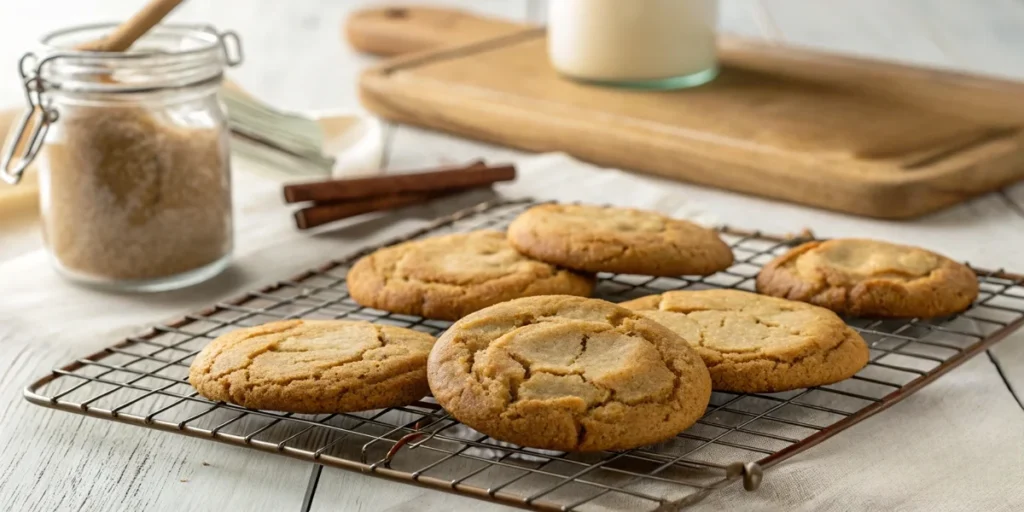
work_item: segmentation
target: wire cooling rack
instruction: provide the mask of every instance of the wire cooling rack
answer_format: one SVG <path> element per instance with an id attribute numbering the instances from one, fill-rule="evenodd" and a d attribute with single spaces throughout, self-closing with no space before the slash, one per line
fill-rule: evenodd
<path id="1" fill-rule="evenodd" d="M 520 506 L 559 510 L 669 510 L 684 507 L 739 479 L 749 491 L 757 488 L 764 469 L 812 446 L 891 405 L 995 343 L 1024 323 L 1024 276 L 976 269 L 982 294 L 967 312 L 947 318 L 894 320 L 854 319 L 850 321 L 871 346 L 871 362 L 854 377 L 833 385 L 769 394 L 714 393 L 703 419 L 667 443 L 628 451 L 581 454 L 527 449 L 495 441 L 458 423 L 429 397 L 411 406 L 351 414 L 303 415 L 254 410 L 202 399 L 187 383 L 188 365 L 212 338 L 231 330 L 286 318 L 361 319 L 438 334 L 451 324 L 361 307 L 349 298 L 344 279 L 350 263 L 373 248 L 155 328 L 56 370 L 25 389 L 26 399 L 41 406 L 282 454 L 319 463 Z M 795 244 L 810 240 L 810 234 L 787 238 L 725 229 L 721 232 L 734 251 L 737 262 L 728 270 L 703 278 L 601 274 L 595 295 L 616 302 L 675 289 L 731 288 L 753 290 L 754 278 L 763 264 Z M 504 229 L 531 201 L 485 203 L 449 216 L 399 241 L 483 228 Z"/>

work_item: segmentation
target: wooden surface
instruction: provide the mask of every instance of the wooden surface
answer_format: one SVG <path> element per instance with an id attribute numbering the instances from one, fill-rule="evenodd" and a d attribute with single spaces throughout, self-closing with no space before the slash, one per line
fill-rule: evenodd
<path id="1" fill-rule="evenodd" d="M 192 290 L 148 297 L 102 295 L 72 287 L 55 278 L 39 250 L 39 236 L 34 226 L 0 228 L 0 419 L 0 510 L 301 510 L 307 489 L 316 490 L 311 510 L 394 511 L 505 510 L 488 503 L 385 482 L 363 475 L 327 468 L 312 486 L 314 466 L 284 458 L 67 414 L 31 406 L 19 396 L 22 386 L 58 365 L 92 352 L 144 324 L 161 320 L 267 282 L 419 224 L 442 207 L 417 209 L 406 217 L 368 221 L 313 235 L 295 233 L 277 185 L 240 172 L 236 177 L 238 212 L 238 264 L 221 278 Z M 782 0 L 724 0 L 722 24 L 726 31 L 775 43 L 800 44 L 827 50 L 1024 79 L 1024 4 L 1014 0 L 975 2 L 944 0 L 797 2 Z M 208 22 L 241 32 L 248 60 L 233 76 L 250 91 L 280 107 L 299 109 L 358 109 L 354 79 L 373 59 L 354 53 L 339 41 L 338 26 L 348 11 L 384 3 L 371 1 L 290 0 L 252 7 L 244 0 L 187 3 L 171 19 Z M 680 211 L 747 228 L 789 233 L 807 226 L 826 236 L 870 236 L 925 245 L 980 265 L 1020 269 L 1024 240 L 1024 185 L 1015 185 L 911 222 L 872 221 L 702 187 L 665 182 Z M 906 410 L 920 413 L 920 421 L 908 419 L 906 429 L 919 429 L 917 457 L 940 466 L 951 464 L 928 433 L 928 410 L 961 393 L 981 403 L 997 399 L 1012 404 L 1008 389 L 989 395 L 972 395 L 978 383 L 967 371 L 987 370 L 995 380 L 998 361 L 1009 384 L 1024 393 L 1024 338 L 1014 337 L 875 419 Z M 133 0 L 15 2 L 0 21 L 0 63 L 14 63 L 30 38 L 47 30 L 87 21 L 122 19 L 139 7 Z M 498 162 L 523 157 L 523 152 L 394 124 L 386 133 L 389 169 L 412 169 L 482 158 Z M 991 482 L 1006 477 L 993 457 L 992 472 L 964 473 L 955 485 L 937 485 L 927 493 L 897 501 L 899 510 L 919 510 L 915 503 L 936 495 L 962 510 L 973 510 Z M 542 2 L 452 0 L 444 3 L 526 23 L 543 23 Z M 884 446 L 867 443 L 858 469 L 900 474 L 901 464 L 884 462 Z M 812 464 L 787 463 L 809 488 L 818 480 L 814 465 L 836 462 L 819 454 L 835 439 L 809 452 Z M 11 66 L 7 77 L 0 72 L 0 99 L 10 106 L 24 100 Z M 849 496 L 879 491 L 874 508 L 886 508 L 889 489 L 866 487 L 857 479 L 849 484 Z M 869 420 L 849 434 L 867 442 L 882 423 Z M 987 510 L 1019 510 L 1024 504 L 1003 501 Z M 571 190 L 580 200 L 601 182 Z M 765 492 L 771 494 L 773 476 L 769 472 Z"/>
<path id="2" fill-rule="evenodd" d="M 581 84 L 561 78 L 548 63 L 544 31 L 495 26 L 495 37 L 481 41 L 480 33 L 495 25 L 463 14 L 429 8 L 361 12 L 348 23 L 348 34 L 360 34 L 350 42 L 363 50 L 395 54 L 402 49 L 444 46 L 431 38 L 470 42 L 390 61 L 361 76 L 361 100 L 368 109 L 386 118 L 532 151 L 562 151 L 604 166 L 633 169 L 675 179 L 871 217 L 906 218 L 925 214 L 1024 178 L 1024 84 L 909 67 L 730 38 L 720 40 L 721 75 L 711 84 L 687 91 L 634 91 Z"/>
<path id="3" fill-rule="evenodd" d="M 528 29 L 529 25 L 506 20 L 477 15 L 466 11 L 427 7 L 387 7 L 368 9 L 353 13 L 345 19 L 343 24 L 346 39 L 352 47 L 360 51 L 379 56 L 392 56 L 428 50 L 434 50 L 442 47 L 463 45 L 510 35 Z"/>

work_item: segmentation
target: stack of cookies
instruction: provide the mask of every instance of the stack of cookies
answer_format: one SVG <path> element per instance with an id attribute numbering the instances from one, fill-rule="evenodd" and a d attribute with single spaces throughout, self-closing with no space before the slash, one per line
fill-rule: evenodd
<path id="1" fill-rule="evenodd" d="M 351 297 L 361 305 L 396 313 L 456 321 L 439 339 L 410 329 L 347 321 L 285 321 L 237 331 L 214 340 L 193 362 L 189 380 L 205 398 L 246 406 L 300 413 L 340 413 L 412 404 L 429 393 L 459 421 L 496 439 L 538 448 L 573 451 L 629 449 L 669 439 L 690 426 L 704 413 L 712 390 L 749 393 L 768 393 L 835 383 L 853 375 L 869 362 L 868 344 L 838 316 L 926 317 L 953 314 L 967 308 L 978 295 L 977 279 L 968 267 L 923 249 L 868 240 L 845 239 L 803 244 L 765 266 L 756 281 L 758 294 L 735 290 L 673 291 L 617 304 L 589 298 L 598 272 L 668 276 L 713 274 L 733 265 L 733 253 L 715 232 L 692 223 L 641 210 L 580 205 L 549 204 L 531 208 L 514 220 L 507 232 L 477 231 L 412 241 L 381 249 L 357 261 L 346 278 Z"/>

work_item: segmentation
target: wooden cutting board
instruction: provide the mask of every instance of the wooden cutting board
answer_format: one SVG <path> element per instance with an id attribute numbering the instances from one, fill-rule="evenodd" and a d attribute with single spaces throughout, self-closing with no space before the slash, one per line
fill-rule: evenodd
<path id="1" fill-rule="evenodd" d="M 682 91 L 637 91 L 586 85 L 563 79 L 548 64 L 544 30 L 449 10 L 421 8 L 393 8 L 363 11 L 346 20 L 348 40 L 359 50 L 382 55 L 401 55 L 365 72 L 360 79 L 361 100 L 368 109 L 389 119 L 528 150 L 566 152 L 589 162 L 864 216 L 899 219 L 922 215 L 1024 178 L 1024 84 L 722 37 L 719 46 L 723 67 L 720 77 L 706 86 Z"/>

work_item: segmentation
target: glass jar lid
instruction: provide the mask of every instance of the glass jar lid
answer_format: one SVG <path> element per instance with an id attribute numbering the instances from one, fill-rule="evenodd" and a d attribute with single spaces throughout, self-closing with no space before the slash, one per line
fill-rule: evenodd
<path id="1" fill-rule="evenodd" d="M 99 24 L 74 27 L 50 33 L 42 38 L 38 57 L 31 53 L 22 58 L 21 71 L 24 77 L 37 76 L 45 90 L 59 90 L 71 92 L 143 92 L 167 88 L 186 87 L 220 77 L 225 67 L 238 65 L 242 59 L 241 48 L 236 34 L 232 32 L 219 33 L 211 26 L 170 24 L 157 26 L 139 39 L 125 52 L 101 52 L 76 50 L 82 45 L 101 38 L 115 28 L 115 24 Z"/>
<path id="2" fill-rule="evenodd" d="M 233 32 L 219 32 L 207 25 L 166 24 L 155 27 L 136 41 L 127 52 L 101 52 L 77 50 L 81 45 L 101 38 L 115 28 L 116 24 L 97 24 L 72 27 L 51 33 L 42 38 L 38 53 L 29 52 L 20 59 L 19 68 L 28 106 L 20 121 L 12 131 L 0 161 L 0 179 L 14 185 L 42 147 L 49 126 L 57 121 L 59 114 L 46 93 L 57 92 L 64 94 L 132 94 L 191 87 L 220 81 L 225 68 L 240 64 L 243 58 L 239 37 Z"/>

